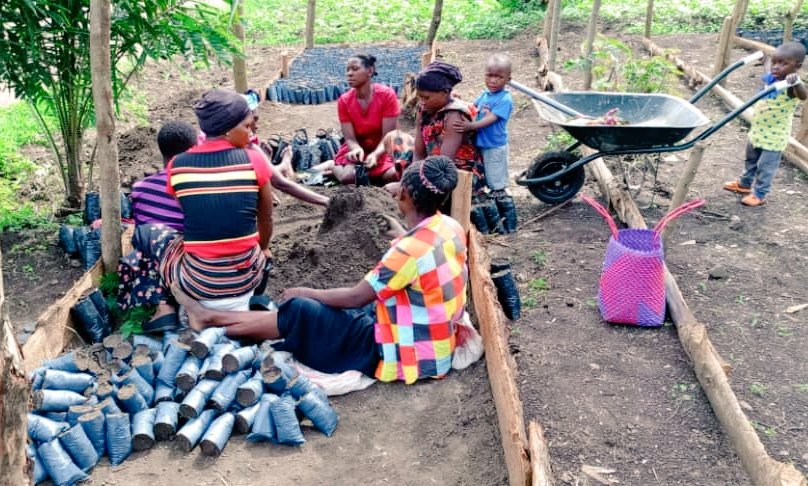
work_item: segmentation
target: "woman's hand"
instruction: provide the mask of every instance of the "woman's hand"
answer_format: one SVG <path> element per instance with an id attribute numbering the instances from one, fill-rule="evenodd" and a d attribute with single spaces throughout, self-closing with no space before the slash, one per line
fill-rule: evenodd
<path id="1" fill-rule="evenodd" d="M 365 159 L 363 163 L 366 169 L 371 169 L 377 165 L 377 155 L 375 152 L 371 152 Z"/>
<path id="2" fill-rule="evenodd" d="M 364 151 L 361 147 L 357 146 L 350 150 L 346 155 L 346 159 L 352 162 L 362 162 L 365 157 Z"/>
<path id="3" fill-rule="evenodd" d="M 377 223 L 382 233 L 390 239 L 394 239 L 404 235 L 406 231 L 399 221 L 392 217 L 391 216 L 382 214 L 378 216 Z"/>
<path id="4" fill-rule="evenodd" d="M 310 297 L 312 289 L 304 287 L 294 287 L 285 290 L 281 295 L 280 300 L 282 303 L 290 299 L 298 297 Z"/>

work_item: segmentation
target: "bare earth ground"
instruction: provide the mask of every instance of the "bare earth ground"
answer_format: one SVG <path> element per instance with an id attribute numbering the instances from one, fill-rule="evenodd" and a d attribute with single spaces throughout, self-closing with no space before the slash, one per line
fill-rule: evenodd
<path id="1" fill-rule="evenodd" d="M 554 471 L 563 484 L 586 484 L 588 478 L 580 473 L 582 464 L 616 470 L 606 476 L 626 485 L 741 485 L 750 483 L 706 400 L 672 327 L 642 330 L 604 324 L 593 304 L 608 231 L 602 219 L 588 207 L 574 201 L 553 215 L 526 226 L 514 235 L 490 238 L 492 251 L 511 257 L 525 303 L 523 318 L 514 324 L 511 345 L 519 366 L 519 382 L 527 419 L 535 418 L 546 427 Z M 776 178 L 768 206 L 756 209 L 743 208 L 719 184 L 738 175 L 746 131 L 737 121 L 713 136 L 691 195 L 708 199 L 707 210 L 682 218 L 667 241 L 667 261 L 695 315 L 707 325 L 718 352 L 733 365 L 732 385 L 770 453 L 780 460 L 794 462 L 803 472 L 808 471 L 808 369 L 804 358 L 808 343 L 805 313 L 784 314 L 786 307 L 808 301 L 805 216 L 807 207 L 805 178 L 785 163 Z M 91 478 L 97 484 L 173 484 L 189 479 L 204 484 L 252 484 L 258 477 L 270 484 L 352 484 L 360 482 L 398 484 L 503 484 L 506 480 L 493 406 L 482 364 L 444 380 L 410 387 L 384 384 L 334 401 L 343 422 L 330 440 L 310 431 L 302 450 L 248 445 L 236 438 L 218 460 L 205 460 L 196 453 L 183 456 L 165 446 L 138 456 L 118 468 L 98 467 Z M 147 88 L 152 127 L 174 117 L 192 121 L 191 103 L 202 90 L 228 81 L 226 69 L 198 75 L 176 66 L 154 66 L 140 81 Z M 481 90 L 484 60 L 491 52 L 507 51 L 514 60 L 514 79 L 531 85 L 536 63 L 531 56 L 533 34 L 510 41 L 442 42 L 441 54 L 461 67 L 466 78 L 457 91 L 470 100 Z M 550 131 L 524 96 L 516 95 L 516 112 L 510 124 L 512 174 L 523 170 L 541 150 Z M 334 104 L 309 107 L 264 104 L 259 108 L 261 137 L 305 127 L 310 131 L 337 126 Z M 660 218 L 688 154 L 681 153 L 661 163 L 652 206 L 649 180 L 638 199 L 650 223 Z M 681 35 L 657 40 L 661 45 L 681 48 L 681 56 L 708 70 L 717 42 L 714 35 Z M 156 164 L 154 148 L 134 153 L 122 168 L 122 178 L 138 178 Z M 518 186 L 514 191 L 523 223 L 549 208 Z M 307 224 L 309 212 L 285 199 L 277 218 L 288 216 L 289 228 Z M 577 55 L 581 41 L 580 28 L 570 28 L 562 35 L 560 60 Z M 250 57 L 252 73 L 268 73 L 276 67 L 277 48 Z M 760 68 L 736 74 L 728 84 L 737 93 L 750 94 Z M 51 301 L 41 290 L 19 288 L 10 297 L 27 301 Z M 699 105 L 713 120 L 725 112 L 721 104 L 708 96 Z M 530 280 L 544 278 L 549 289 L 531 290 Z M 565 82 L 574 90 L 580 74 L 564 73 Z M 4 235 L 4 270 L 16 263 L 6 255 L 8 242 Z M 541 266 L 533 261 L 538 249 L 548 257 Z M 34 316 L 21 310 L 14 322 Z M 591 183 L 584 190 L 597 196 L 597 188 Z"/>

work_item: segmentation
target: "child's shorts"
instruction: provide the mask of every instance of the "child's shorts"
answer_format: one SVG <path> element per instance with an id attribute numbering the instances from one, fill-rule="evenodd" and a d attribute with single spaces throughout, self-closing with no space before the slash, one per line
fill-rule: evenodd
<path id="1" fill-rule="evenodd" d="M 508 163 L 509 146 L 506 144 L 499 147 L 485 148 L 481 148 L 484 166 L 486 184 L 492 190 L 496 191 L 505 189 L 508 185 L 509 180 Z"/>

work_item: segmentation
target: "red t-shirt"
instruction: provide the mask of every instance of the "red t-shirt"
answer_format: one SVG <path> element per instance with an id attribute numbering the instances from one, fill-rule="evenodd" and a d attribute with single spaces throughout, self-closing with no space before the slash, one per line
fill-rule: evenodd
<path id="1" fill-rule="evenodd" d="M 353 127 L 358 143 L 366 153 L 375 149 L 382 140 L 382 119 L 387 118 L 396 118 L 401 114 L 398 99 L 394 90 L 387 86 L 373 83 L 371 87 L 373 95 L 367 110 L 363 110 L 357 98 L 356 90 L 352 89 L 342 95 L 338 100 L 338 118 L 341 123 L 350 123 Z"/>

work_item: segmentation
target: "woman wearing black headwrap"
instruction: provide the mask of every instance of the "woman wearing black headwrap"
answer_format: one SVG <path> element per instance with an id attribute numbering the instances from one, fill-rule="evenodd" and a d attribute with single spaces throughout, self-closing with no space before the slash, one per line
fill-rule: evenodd
<path id="1" fill-rule="evenodd" d="M 176 283 L 185 293 L 211 307 L 246 311 L 250 295 L 260 281 L 266 258 L 270 255 L 268 247 L 272 230 L 272 196 L 269 163 L 261 152 L 249 147 L 253 115 L 245 98 L 231 90 L 215 89 L 206 92 L 194 107 L 201 129 L 206 135 L 205 141 L 174 158 L 168 165 L 168 191 L 177 198 L 184 214 L 184 237 L 176 239 L 166 250 L 160 265 L 161 278 L 169 285 Z"/>
<path id="2" fill-rule="evenodd" d="M 482 158 L 474 143 L 475 132 L 459 132 L 454 127 L 454 122 L 461 119 L 474 120 L 476 114 L 474 105 L 452 97 L 452 88 L 462 81 L 462 75 L 457 67 L 447 63 L 437 61 L 430 64 L 419 73 L 416 79 L 416 87 L 420 105 L 416 120 L 415 153 L 415 160 L 421 160 L 430 155 L 444 155 L 453 160 L 457 168 L 474 173 L 474 187 L 476 191 L 482 188 L 483 177 Z"/>

